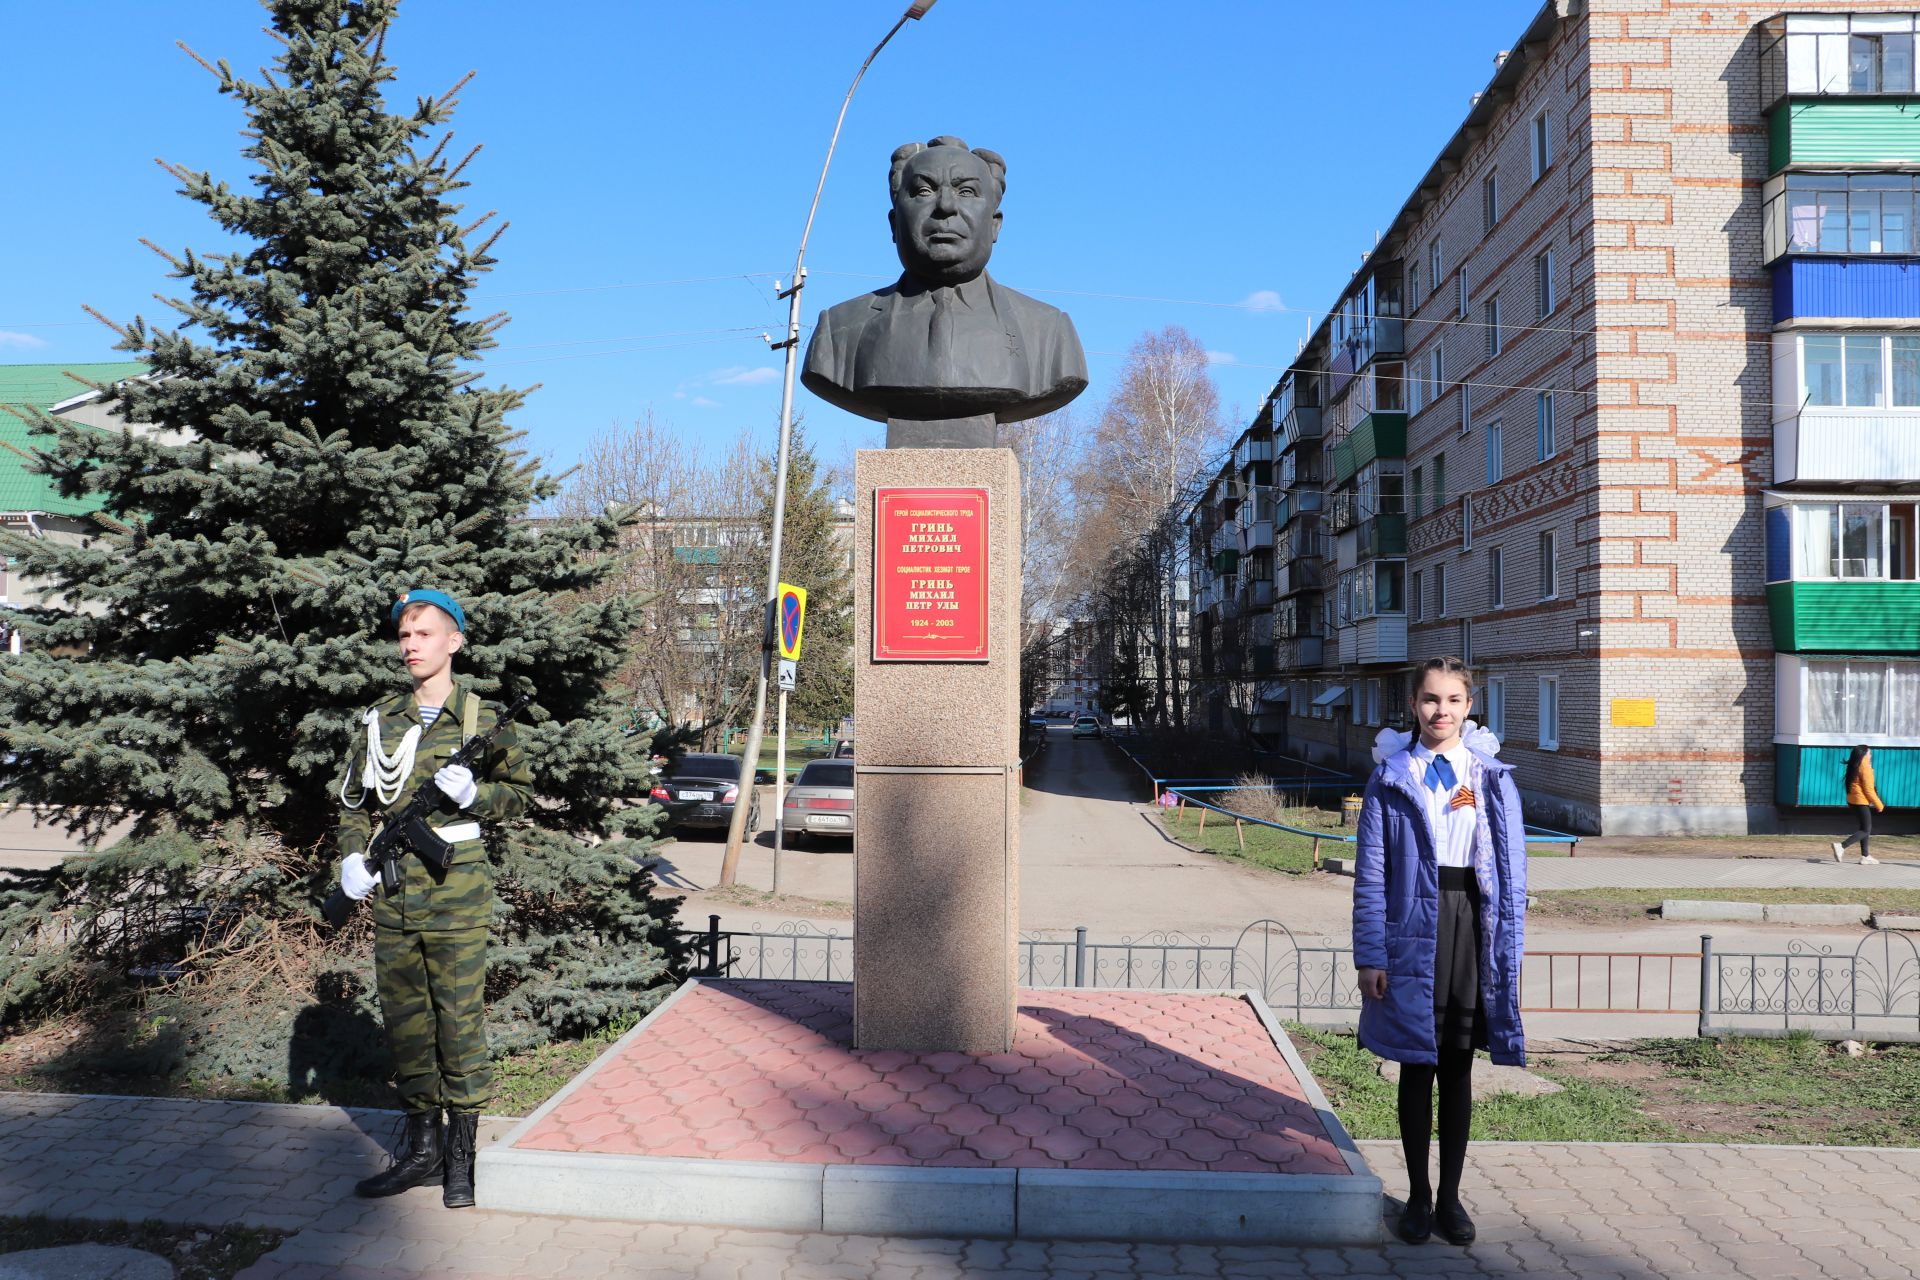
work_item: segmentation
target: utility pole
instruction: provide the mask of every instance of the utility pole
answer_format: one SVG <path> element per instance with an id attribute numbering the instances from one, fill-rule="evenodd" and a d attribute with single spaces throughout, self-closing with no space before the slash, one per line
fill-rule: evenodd
<path id="1" fill-rule="evenodd" d="M 936 0 L 914 0 L 867 57 L 852 81 L 839 111 L 797 251 L 792 285 L 776 293 L 790 303 L 786 340 L 771 345 L 785 352 L 766 596 L 767 605 L 753 713 L 748 728 L 740 778 L 719 879 L 721 886 L 735 884 L 753 795 L 767 702 L 769 668 L 773 649 L 773 605 L 780 579 L 793 397 L 801 322 L 800 299 L 806 276 L 804 254 L 834 152 L 853 95 L 869 66 L 898 31 L 910 20 L 919 20 L 932 8 Z"/>

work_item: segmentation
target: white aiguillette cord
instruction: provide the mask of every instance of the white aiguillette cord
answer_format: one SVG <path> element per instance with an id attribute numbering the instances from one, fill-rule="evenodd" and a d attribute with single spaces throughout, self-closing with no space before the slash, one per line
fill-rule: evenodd
<path id="1" fill-rule="evenodd" d="M 410 726 L 391 757 L 384 750 L 379 728 L 380 718 L 377 709 L 369 708 L 363 719 L 367 726 L 368 744 L 365 763 L 362 773 L 362 804 L 366 790 L 374 790 L 383 808 L 391 806 L 399 796 L 412 771 L 422 728 L 418 725 Z M 342 780 L 341 801 L 349 807 L 358 808 L 358 804 L 348 801 L 346 794 L 346 779 Z"/>

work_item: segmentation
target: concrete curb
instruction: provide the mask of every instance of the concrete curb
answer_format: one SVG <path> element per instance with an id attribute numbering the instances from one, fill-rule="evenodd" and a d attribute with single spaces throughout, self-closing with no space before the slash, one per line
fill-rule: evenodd
<path id="1" fill-rule="evenodd" d="M 1873 913 L 1865 903 L 1767 903 L 1703 900 L 1664 900 L 1661 906 L 1662 917 L 1671 920 L 1724 921 L 1755 923 L 1822 925 L 1857 925 L 1867 923 Z"/>
<path id="2" fill-rule="evenodd" d="M 858 1165 L 632 1156 L 514 1148 L 516 1142 L 676 1001 L 702 983 L 693 978 L 530 1117 L 478 1155 L 480 1207 L 515 1212 L 642 1222 L 673 1222 L 792 1232 L 992 1238 L 1121 1240 L 1166 1243 L 1365 1245 L 1381 1239 L 1382 1187 L 1261 996 L 1248 990 L 1216 993 L 1248 1001 L 1297 1079 L 1349 1171 L 1346 1175 L 1238 1174 L 1180 1170 L 1097 1170 Z"/>
<path id="3" fill-rule="evenodd" d="M 1882 930 L 1911 931 L 1920 931 L 1920 915 L 1875 913 L 1870 922 L 1874 928 Z"/>

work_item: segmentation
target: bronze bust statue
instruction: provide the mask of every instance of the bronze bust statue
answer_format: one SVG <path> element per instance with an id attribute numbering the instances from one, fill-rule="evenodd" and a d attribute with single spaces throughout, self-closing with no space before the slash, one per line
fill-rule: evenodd
<path id="1" fill-rule="evenodd" d="M 1070 318 L 1059 310 L 998 284 L 985 270 L 1001 225 L 1006 163 L 996 152 L 969 149 L 958 137 L 940 136 L 928 143 L 903 145 L 891 156 L 889 225 L 904 274 L 896 284 L 823 311 L 807 350 L 802 382 L 825 400 L 858 415 L 888 423 L 887 447 L 992 447 L 998 443 L 997 425 L 1038 416 L 1067 404 L 1088 385 L 1084 354 Z"/>

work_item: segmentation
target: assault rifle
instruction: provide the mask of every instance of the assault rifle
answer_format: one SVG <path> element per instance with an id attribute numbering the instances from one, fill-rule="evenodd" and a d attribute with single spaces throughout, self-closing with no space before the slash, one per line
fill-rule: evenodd
<path id="1" fill-rule="evenodd" d="M 450 863 L 452 845 L 438 835 L 426 819 L 439 808 L 445 796 L 430 778 L 419 786 L 401 809 L 388 815 L 365 851 L 365 858 L 377 871 L 384 895 L 400 893 L 403 882 L 402 860 L 409 850 L 418 855 L 437 878 L 444 875 Z M 492 727 L 466 740 L 447 760 L 446 766 L 471 766 L 482 758 L 500 730 L 531 703 L 531 693 L 522 695 L 499 714 Z M 349 919 L 357 902 L 336 886 L 321 908 L 327 923 L 337 928 Z"/>

